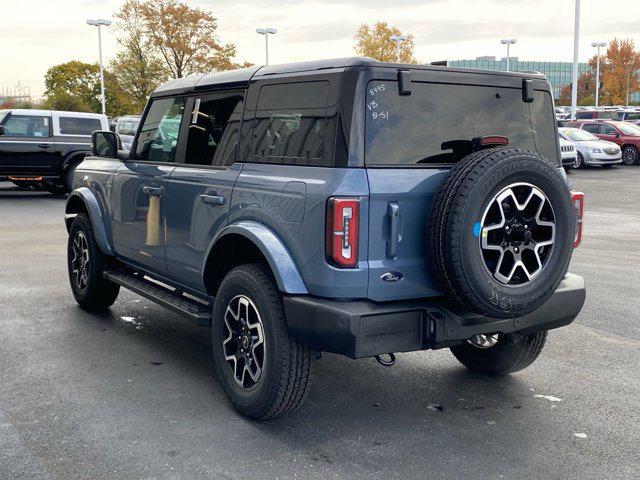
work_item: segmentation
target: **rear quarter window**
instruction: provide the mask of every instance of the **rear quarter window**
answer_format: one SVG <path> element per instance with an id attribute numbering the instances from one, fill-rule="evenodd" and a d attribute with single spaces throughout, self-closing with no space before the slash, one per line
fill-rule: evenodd
<path id="1" fill-rule="evenodd" d="M 251 155 L 253 162 L 310 165 L 326 165 L 324 142 L 327 124 L 327 104 L 329 89 L 329 81 L 313 81 L 265 85 L 260 88 L 255 115 L 251 145 Z"/>
<path id="2" fill-rule="evenodd" d="M 94 131 L 103 129 L 100 119 L 94 118 L 64 117 L 59 117 L 59 126 L 61 135 L 75 135 L 90 136 Z"/>
<path id="3" fill-rule="evenodd" d="M 552 99 L 548 92 L 536 91 L 533 103 L 522 102 L 522 89 L 469 85 L 413 82 L 411 95 L 399 96 L 396 81 L 372 81 L 368 83 L 366 107 L 365 163 L 370 166 L 380 165 L 389 166 L 443 164 L 455 163 L 470 152 L 470 143 L 474 138 L 490 135 L 507 136 L 510 145 L 537 151 L 557 164 L 558 158 Z"/>

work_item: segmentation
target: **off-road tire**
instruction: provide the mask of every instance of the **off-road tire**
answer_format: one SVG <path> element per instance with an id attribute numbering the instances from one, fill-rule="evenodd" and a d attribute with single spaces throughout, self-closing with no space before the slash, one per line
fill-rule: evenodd
<path id="1" fill-rule="evenodd" d="M 516 318 L 536 310 L 553 294 L 566 273 L 571 256 L 575 227 L 575 214 L 568 185 L 557 167 L 539 154 L 518 148 L 491 148 L 470 154 L 455 165 L 441 185 L 433 201 L 428 227 L 426 246 L 431 268 L 437 277 L 444 292 L 453 300 L 472 312 L 493 318 Z M 476 231 L 485 210 L 493 197 L 504 188 L 518 182 L 525 182 L 535 186 L 543 192 L 552 204 L 556 218 L 556 238 L 545 268 L 527 284 L 520 286 L 505 285 L 497 281 L 485 266 L 479 246 L 480 240 Z"/>
<path id="2" fill-rule="evenodd" d="M 233 269 L 225 276 L 215 297 L 212 328 L 212 336 L 214 363 L 223 388 L 235 409 L 244 416 L 256 420 L 273 419 L 292 412 L 301 405 L 310 386 L 312 363 L 312 350 L 290 334 L 287 325 L 281 296 L 275 285 L 267 268 L 260 264 L 246 264 Z M 224 316 L 229 302 L 239 295 L 247 296 L 254 304 L 260 316 L 264 331 L 266 359 L 262 373 L 253 388 L 248 390 L 239 385 L 235 380 L 233 370 L 225 359 L 223 344 L 224 338 Z"/>
<path id="3" fill-rule="evenodd" d="M 90 219 L 84 214 L 78 214 L 74 219 L 70 227 L 67 254 L 67 260 L 70 284 L 74 297 L 81 308 L 90 311 L 97 312 L 104 311 L 114 303 L 118 295 L 120 286 L 104 278 L 103 271 L 107 269 L 113 259 L 102 252 L 97 244 Z M 79 231 L 82 233 L 86 241 L 89 257 L 86 288 L 79 288 L 75 281 L 75 275 L 73 271 L 74 248 L 73 244 Z"/>
<path id="4" fill-rule="evenodd" d="M 501 375 L 516 372 L 524 369 L 534 362 L 541 353 L 547 337 L 547 331 L 524 335 L 500 335 L 496 345 L 486 348 L 479 348 L 468 342 L 449 348 L 454 356 L 466 367 L 475 372 L 487 375 Z"/>

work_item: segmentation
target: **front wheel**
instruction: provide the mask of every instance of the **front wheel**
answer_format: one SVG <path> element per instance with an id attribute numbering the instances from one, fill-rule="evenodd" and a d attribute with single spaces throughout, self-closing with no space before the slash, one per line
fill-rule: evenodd
<path id="1" fill-rule="evenodd" d="M 629 145 L 624 148 L 622 152 L 622 156 L 624 164 L 629 165 L 637 165 L 640 158 L 640 155 L 637 148 L 634 146 Z"/>
<path id="2" fill-rule="evenodd" d="M 90 220 L 85 214 L 79 214 L 73 221 L 70 228 L 68 243 L 68 270 L 70 283 L 73 295 L 79 305 L 84 309 L 91 311 L 101 311 L 105 310 L 114 303 L 118 295 L 120 287 L 103 277 L 103 272 L 106 268 L 110 258 L 100 251 L 95 238 Z"/>
<path id="3" fill-rule="evenodd" d="M 540 354 L 545 343 L 547 335 L 546 331 L 526 335 L 514 334 L 498 334 L 476 335 L 462 344 L 449 348 L 454 356 L 465 366 L 475 372 L 487 375 L 501 375 L 519 371 L 527 367 L 535 361 Z"/>
<path id="4" fill-rule="evenodd" d="M 571 166 L 571 168 L 575 169 L 579 169 L 583 167 L 585 165 L 584 162 L 583 155 L 582 157 L 581 153 L 577 152 L 576 158 Z"/>
<path id="5" fill-rule="evenodd" d="M 214 363 L 223 387 L 235 409 L 245 416 L 257 420 L 272 419 L 294 411 L 302 402 L 310 384 L 312 353 L 310 349 L 291 335 L 288 329 L 281 297 L 265 267 L 254 263 L 233 268 L 225 277 L 215 297 L 212 334 Z"/>

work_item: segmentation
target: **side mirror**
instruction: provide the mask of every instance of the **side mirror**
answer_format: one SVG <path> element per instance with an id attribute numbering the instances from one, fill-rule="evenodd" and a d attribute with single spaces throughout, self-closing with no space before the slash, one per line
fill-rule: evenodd
<path id="1" fill-rule="evenodd" d="M 5 135 L 6 133 L 6 131 L 4 125 L 0 125 L 0 136 Z"/>
<path id="2" fill-rule="evenodd" d="M 620 137 L 620 133 L 619 132 L 615 132 L 611 135 L 615 137 Z"/>
<path id="3" fill-rule="evenodd" d="M 120 143 L 116 133 L 109 131 L 94 131 L 92 135 L 92 155 L 97 157 L 114 158 L 118 158 L 118 148 Z"/>

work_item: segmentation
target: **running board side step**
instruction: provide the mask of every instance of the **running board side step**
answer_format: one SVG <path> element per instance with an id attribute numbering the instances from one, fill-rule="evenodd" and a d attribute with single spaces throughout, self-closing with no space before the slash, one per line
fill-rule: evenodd
<path id="1" fill-rule="evenodd" d="M 188 297 L 178 290 L 172 290 L 137 274 L 131 274 L 119 271 L 108 270 L 103 272 L 104 278 L 146 298 L 160 305 L 184 316 L 193 322 L 200 326 L 211 326 L 212 312 L 212 306 Z"/>

